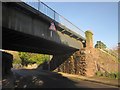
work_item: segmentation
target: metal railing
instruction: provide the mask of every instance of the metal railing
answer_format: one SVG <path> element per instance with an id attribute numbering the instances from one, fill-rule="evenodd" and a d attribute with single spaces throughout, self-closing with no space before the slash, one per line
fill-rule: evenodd
<path id="1" fill-rule="evenodd" d="M 62 25 L 63 25 L 72 31 L 78 34 L 84 38 L 85 38 L 85 34 L 84 31 L 83 31 L 69 21 L 55 11 L 49 7 L 44 3 L 39 0 L 34 0 L 36 2 L 33 2 L 33 0 L 22 0 L 24 2 L 37 10 L 41 12 L 49 17 Z"/>

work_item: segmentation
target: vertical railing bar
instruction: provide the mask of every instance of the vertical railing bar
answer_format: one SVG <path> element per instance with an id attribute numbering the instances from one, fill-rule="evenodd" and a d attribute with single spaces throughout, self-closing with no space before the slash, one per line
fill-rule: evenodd
<path id="1" fill-rule="evenodd" d="M 79 28 L 65 18 L 47 5 L 39 0 L 38 0 L 38 7 L 37 7 L 39 11 L 43 12 L 45 14 L 53 19 L 53 21 L 56 21 L 57 20 L 57 22 L 58 22 L 66 26 L 70 29 L 74 29 L 70 31 L 75 31 L 76 33 L 82 34 L 83 36 L 86 36 L 84 35 L 84 31 Z M 43 5 L 43 11 L 42 11 L 41 5 Z M 32 5 L 35 8 L 34 5 Z M 50 9 L 50 12 L 49 12 L 49 9 Z M 58 16 L 56 17 L 56 15 Z M 46 11 L 44 12 L 44 11 Z M 57 17 L 59 17 L 57 18 Z M 45 10 L 44 9 L 45 9 Z M 52 12 L 51 12 L 52 11 Z M 58 20 L 57 19 L 58 19 Z"/>
<path id="2" fill-rule="evenodd" d="M 40 0 L 38 0 L 38 11 L 40 11 Z"/>
<path id="3" fill-rule="evenodd" d="M 55 10 L 54 12 L 54 22 L 55 20 Z"/>

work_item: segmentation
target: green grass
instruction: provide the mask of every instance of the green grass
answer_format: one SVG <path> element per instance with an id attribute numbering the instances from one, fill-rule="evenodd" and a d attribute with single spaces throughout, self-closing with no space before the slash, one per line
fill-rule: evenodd
<path id="1" fill-rule="evenodd" d="M 98 71 L 97 73 L 96 71 L 96 76 L 102 77 L 106 77 L 114 79 L 120 79 L 120 72 L 107 73 L 105 73 Z"/>

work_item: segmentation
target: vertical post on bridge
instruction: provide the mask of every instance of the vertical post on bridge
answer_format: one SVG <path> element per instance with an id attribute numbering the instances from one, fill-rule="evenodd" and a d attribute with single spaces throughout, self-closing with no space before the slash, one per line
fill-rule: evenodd
<path id="1" fill-rule="evenodd" d="M 85 32 L 86 40 L 86 47 L 89 48 L 93 48 L 93 35 L 92 31 L 89 30 Z"/>
<path id="2" fill-rule="evenodd" d="M 55 11 L 54 12 L 53 20 L 54 19 L 51 23 L 51 26 L 48 28 L 51 30 L 50 33 L 51 38 L 53 36 L 53 32 L 52 31 L 56 31 L 56 29 L 55 25 L 53 21 L 55 21 Z"/>
<path id="3" fill-rule="evenodd" d="M 53 36 L 53 32 L 51 31 L 56 31 L 56 26 L 55 28 L 54 22 L 51 22 L 51 24 L 49 28 L 51 30 L 50 33 L 51 38 Z"/>
<path id="4" fill-rule="evenodd" d="M 50 32 L 50 36 L 52 37 L 52 29 Z"/>
<path id="5" fill-rule="evenodd" d="M 41 1 L 39 0 L 38 1 L 38 9 L 40 12 L 40 5 Z"/>

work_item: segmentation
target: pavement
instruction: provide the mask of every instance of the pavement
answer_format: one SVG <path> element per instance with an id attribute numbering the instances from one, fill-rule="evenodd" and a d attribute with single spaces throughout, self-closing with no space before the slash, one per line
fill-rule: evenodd
<path id="1" fill-rule="evenodd" d="M 120 87 L 120 80 L 116 79 L 114 79 L 103 77 L 87 77 L 78 75 L 74 75 L 60 72 L 58 72 L 64 76 L 72 78 L 77 78 L 82 80 L 87 81 L 93 82 L 100 83 L 108 85 Z"/>

